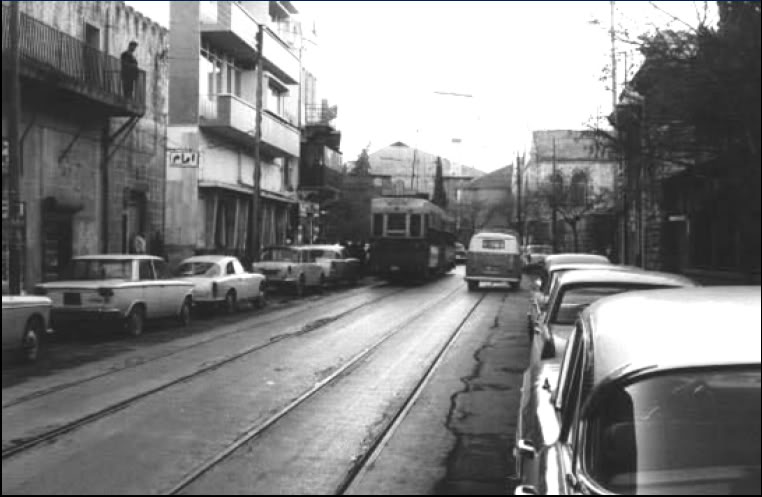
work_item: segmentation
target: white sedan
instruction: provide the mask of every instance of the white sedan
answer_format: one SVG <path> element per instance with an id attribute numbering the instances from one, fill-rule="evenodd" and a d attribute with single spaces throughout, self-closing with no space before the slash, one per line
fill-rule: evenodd
<path id="1" fill-rule="evenodd" d="M 239 301 L 247 301 L 260 306 L 264 300 L 265 276 L 246 272 L 237 257 L 218 255 L 204 255 L 191 257 L 182 261 L 175 272 L 175 277 L 194 283 L 193 294 L 193 303 L 202 306 L 222 306 L 226 312 L 231 313 L 237 310 Z"/>
<path id="2" fill-rule="evenodd" d="M 50 311 L 52 304 L 51 299 L 41 296 L 10 296 L 2 295 L 2 352 L 19 352 L 20 357 L 27 362 L 34 362 L 37 358 L 40 345 L 44 335 L 49 332 L 48 328 Z"/>

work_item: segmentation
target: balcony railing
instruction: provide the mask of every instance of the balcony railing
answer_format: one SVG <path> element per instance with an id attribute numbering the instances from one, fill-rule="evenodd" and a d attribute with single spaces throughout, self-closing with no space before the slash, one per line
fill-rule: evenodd
<path id="1" fill-rule="evenodd" d="M 138 69 L 133 81 L 131 96 L 123 75 L 120 60 L 28 15 L 22 13 L 20 17 L 19 34 L 19 48 L 22 70 L 31 70 L 33 74 L 53 74 L 57 76 L 56 83 L 62 87 L 116 108 L 113 113 L 120 114 L 124 113 L 141 115 L 145 112 L 146 92 L 146 72 Z M 2 47 L 4 58 L 11 49 L 10 28 L 10 7 L 2 6 Z"/>
<path id="2" fill-rule="evenodd" d="M 305 109 L 305 123 L 309 125 L 324 125 L 329 126 L 332 120 L 336 118 L 338 113 L 337 106 L 330 107 L 324 103 L 325 104 L 311 105 L 307 105 Z"/>

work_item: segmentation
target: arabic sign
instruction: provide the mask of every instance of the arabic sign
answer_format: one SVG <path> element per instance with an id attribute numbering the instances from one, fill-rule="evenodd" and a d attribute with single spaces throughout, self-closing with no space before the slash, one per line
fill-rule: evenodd
<path id="1" fill-rule="evenodd" d="M 195 168 L 199 167 L 200 158 L 200 154 L 190 149 L 168 149 L 167 154 L 167 160 L 170 167 L 191 168 Z"/>

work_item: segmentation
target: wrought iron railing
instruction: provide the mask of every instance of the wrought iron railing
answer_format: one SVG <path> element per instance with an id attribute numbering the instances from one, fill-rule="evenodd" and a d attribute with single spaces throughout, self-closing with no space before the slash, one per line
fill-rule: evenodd
<path id="1" fill-rule="evenodd" d="M 318 124 L 329 125 L 332 120 L 336 118 L 338 113 L 337 106 L 330 107 L 324 103 L 325 104 L 311 105 L 307 105 L 305 109 L 305 120 L 306 124 Z"/>
<path id="2" fill-rule="evenodd" d="M 123 73 L 120 60 L 86 44 L 82 41 L 23 13 L 20 16 L 19 34 L 19 51 L 22 64 L 28 64 L 40 70 L 49 71 L 57 75 L 63 81 L 83 86 L 86 91 L 117 99 L 121 104 L 134 106 L 141 111 L 145 110 L 146 94 L 146 72 L 138 69 L 132 78 Z M 4 55 L 11 49 L 10 30 L 10 7 L 2 6 L 2 48 Z M 132 92 L 128 90 L 132 79 Z"/>

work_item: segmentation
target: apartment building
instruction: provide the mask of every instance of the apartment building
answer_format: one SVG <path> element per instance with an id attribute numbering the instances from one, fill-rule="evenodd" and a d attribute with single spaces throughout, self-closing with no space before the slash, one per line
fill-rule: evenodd
<path id="1" fill-rule="evenodd" d="M 166 245 L 171 261 L 195 253 L 212 252 L 233 254 L 243 257 L 250 253 L 254 182 L 257 105 L 257 33 L 262 26 L 262 104 L 260 154 L 261 162 L 261 242 L 263 246 L 294 240 L 299 214 L 297 193 L 300 144 L 299 88 L 300 64 L 297 48 L 279 35 L 297 12 L 289 1 L 196 1 L 170 3 L 170 86 L 168 150 L 191 153 L 190 167 L 170 162 L 167 167 Z"/>
<path id="2" fill-rule="evenodd" d="M 72 256 L 104 252 L 128 252 L 131 239 L 140 232 L 148 240 L 158 240 L 149 250 L 159 248 L 164 216 L 165 137 L 167 104 L 167 30 L 120 1 L 67 1 L 25 2 L 2 2 L 3 108 L 2 112 L 3 152 L 3 283 L 8 279 L 9 204 L 6 149 L 10 143 L 10 88 L 12 48 L 10 24 L 14 6 L 18 8 L 20 77 L 20 198 L 23 210 L 22 287 L 28 291 L 38 282 L 59 279 Z M 131 74 L 131 87 L 128 92 L 119 57 L 133 40 L 138 44 L 134 53 L 139 69 Z"/>

